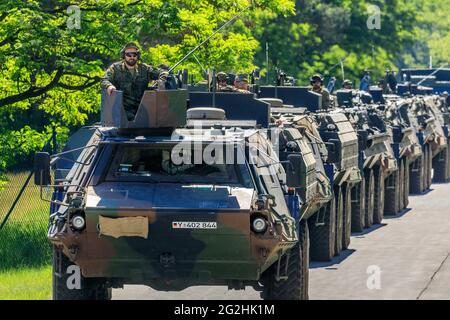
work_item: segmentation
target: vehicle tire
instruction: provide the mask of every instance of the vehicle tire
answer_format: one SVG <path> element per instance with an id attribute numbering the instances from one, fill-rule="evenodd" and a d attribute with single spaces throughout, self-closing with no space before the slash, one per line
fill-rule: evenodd
<path id="1" fill-rule="evenodd" d="M 370 169 L 365 172 L 366 180 L 366 202 L 365 223 L 365 227 L 368 228 L 372 226 L 373 222 L 373 216 L 375 203 L 374 200 L 375 186 L 374 175 L 373 170 Z"/>
<path id="2" fill-rule="evenodd" d="M 376 169 L 375 167 L 375 191 L 374 202 L 373 223 L 376 224 L 380 224 L 384 216 L 384 200 L 385 192 L 384 194 L 385 189 L 384 184 L 385 186 L 385 179 L 381 167 L 377 167 Z"/>
<path id="3" fill-rule="evenodd" d="M 404 196 L 403 198 L 404 190 L 404 184 L 405 176 L 404 165 L 405 167 L 404 160 L 402 159 L 400 159 L 399 172 L 399 189 L 398 202 L 397 200 L 398 205 L 397 212 L 395 213 L 399 213 L 404 207 Z"/>
<path id="4" fill-rule="evenodd" d="M 404 206 L 404 207 L 400 209 L 402 210 L 408 207 L 409 203 L 409 197 L 410 189 L 409 191 L 410 183 L 410 172 L 409 167 L 410 169 L 409 160 L 409 159 L 405 157 L 404 160 L 404 183 L 404 187 L 403 191 L 404 191 L 403 195 L 404 201 L 403 200 Z"/>
<path id="5" fill-rule="evenodd" d="M 337 256 L 341 254 L 342 248 L 343 226 L 344 222 L 344 202 L 343 191 L 341 187 L 337 187 L 335 190 L 336 212 L 336 231 L 335 252 L 335 256 Z"/>
<path id="6" fill-rule="evenodd" d="M 430 157 L 429 156 L 429 145 L 428 143 L 424 145 L 424 153 L 423 172 L 423 177 L 422 193 L 428 190 L 428 183 L 429 165 L 430 167 L 429 161 Z"/>
<path id="7" fill-rule="evenodd" d="M 55 247 L 53 249 L 53 266 L 52 275 L 53 297 L 54 300 L 111 300 L 111 288 L 107 287 L 107 283 L 103 279 L 91 278 L 86 278 L 82 276 L 81 271 L 78 266 L 71 262 L 61 250 Z M 69 283 L 75 287 L 73 288 L 69 288 Z M 75 278 L 79 275 L 79 279 Z"/>
<path id="8" fill-rule="evenodd" d="M 399 169 L 394 172 L 386 179 L 387 181 L 385 188 L 385 200 L 384 215 L 395 215 L 399 211 L 398 200 L 400 196 L 400 164 Z"/>
<path id="9" fill-rule="evenodd" d="M 301 225 L 302 229 L 299 235 L 299 239 L 300 243 L 302 256 L 301 263 L 303 279 L 301 287 L 301 300 L 309 300 L 309 274 L 310 248 L 309 233 L 309 229 L 307 221 L 302 220 Z"/>
<path id="10" fill-rule="evenodd" d="M 447 182 L 450 178 L 450 138 L 448 138 L 447 145 L 447 167 L 446 176 L 446 180 Z"/>
<path id="11" fill-rule="evenodd" d="M 310 242 L 310 256 L 312 261 L 330 261 L 334 256 L 336 225 L 335 220 L 336 216 L 335 209 L 335 202 L 333 197 L 324 208 L 320 208 L 321 212 L 320 212 L 308 219 Z M 318 214 L 324 214 L 324 225 L 316 225 L 316 220 Z"/>
<path id="12" fill-rule="evenodd" d="M 410 190 L 411 194 L 421 194 L 423 190 L 423 185 L 424 175 L 423 177 L 424 154 L 422 154 L 419 158 L 414 161 L 410 166 Z"/>
<path id="13" fill-rule="evenodd" d="M 266 300 L 298 300 L 307 299 L 308 295 L 309 261 L 308 250 L 309 252 L 309 245 L 308 224 L 305 220 L 301 220 L 299 224 L 299 240 L 295 246 L 291 249 L 287 267 L 287 271 L 288 279 L 277 281 L 276 277 L 277 271 L 277 262 L 264 272 L 261 281 L 263 285 L 263 290 L 261 294 L 261 297 Z M 287 260 L 285 256 L 280 263 L 280 270 L 286 270 L 286 264 Z"/>
<path id="14" fill-rule="evenodd" d="M 352 189 L 352 211 L 351 232 L 362 232 L 364 228 L 365 223 L 365 219 L 366 199 L 365 194 L 366 190 L 365 183 L 365 178 L 363 174 L 362 181 L 353 188 Z"/>
<path id="15" fill-rule="evenodd" d="M 443 183 L 447 182 L 447 173 L 448 167 L 447 169 L 448 161 L 448 156 L 447 147 L 446 149 L 442 151 L 434 158 L 432 162 L 433 164 L 432 166 L 434 170 L 433 178 L 433 182 L 439 183 Z"/>
<path id="16" fill-rule="evenodd" d="M 433 160 L 432 149 L 430 144 L 427 144 L 428 148 L 428 167 L 426 185 L 425 191 L 431 188 L 432 180 L 432 166 Z"/>
<path id="17" fill-rule="evenodd" d="M 349 247 L 351 239 L 351 230 L 352 214 L 352 210 L 351 193 L 353 188 L 351 188 L 347 183 L 343 188 L 344 207 L 343 210 L 343 228 L 342 245 L 342 249 L 345 250 Z"/>

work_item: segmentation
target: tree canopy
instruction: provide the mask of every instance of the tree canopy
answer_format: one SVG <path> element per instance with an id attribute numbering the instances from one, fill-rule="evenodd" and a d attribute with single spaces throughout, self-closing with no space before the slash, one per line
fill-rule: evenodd
<path id="1" fill-rule="evenodd" d="M 0 4 L 0 168 L 16 166 L 33 151 L 42 147 L 49 138 L 52 128 L 56 128 L 59 140 L 64 141 L 72 128 L 97 120 L 100 103 L 99 80 L 107 66 L 119 59 L 119 51 L 127 41 L 137 41 L 142 48 L 142 60 L 153 65 L 165 64 L 172 65 L 224 23 L 237 14 L 241 14 L 239 19 L 214 37 L 178 68 L 185 68 L 200 81 L 203 69 L 212 69 L 247 73 L 257 66 L 267 73 L 265 43 L 269 43 L 269 74 L 273 79 L 273 69 L 277 66 L 303 82 L 313 73 L 318 72 L 328 76 L 341 76 L 339 61 L 344 58 L 345 76 L 356 80 L 365 68 L 380 76 L 385 68 L 408 64 L 420 65 L 429 52 L 433 52 L 436 63 L 448 62 L 449 26 L 448 10 L 450 5 L 448 0 L 439 2 L 396 0 L 389 1 L 339 0 L 316 1 L 308 0 L 238 0 L 228 1 L 206 0 L 86 0 L 74 2 L 63 0 L 4 0 Z M 380 10 L 380 29 L 368 29 L 367 24 L 375 4 Z"/>

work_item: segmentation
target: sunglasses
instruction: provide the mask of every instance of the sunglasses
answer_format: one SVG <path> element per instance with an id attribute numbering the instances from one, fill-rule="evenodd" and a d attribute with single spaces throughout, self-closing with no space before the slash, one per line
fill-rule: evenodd
<path id="1" fill-rule="evenodd" d="M 130 53 L 126 53 L 124 54 L 128 57 L 136 57 L 139 55 L 137 53 L 133 52 L 128 52 Z"/>

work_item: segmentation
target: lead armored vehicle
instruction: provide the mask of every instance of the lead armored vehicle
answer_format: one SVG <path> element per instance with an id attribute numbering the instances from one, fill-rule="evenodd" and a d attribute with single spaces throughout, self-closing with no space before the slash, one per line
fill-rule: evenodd
<path id="1" fill-rule="evenodd" d="M 223 111 L 218 109 L 191 109 L 186 112 L 187 92 L 183 90 L 145 91 L 134 121 L 128 121 L 123 110 L 121 92 L 117 91 L 110 96 L 103 95 L 102 124 L 82 129 L 70 139 L 63 153 L 51 156 L 45 153 L 37 153 L 35 161 L 35 183 L 42 186 L 51 186 L 50 164 L 56 168 L 54 188 L 48 231 L 48 237 L 54 248 L 53 273 L 53 298 L 58 299 L 107 299 L 111 297 L 111 288 L 119 288 L 126 284 L 145 284 L 157 290 L 179 290 L 196 285 L 226 285 L 231 289 L 242 289 L 249 285 L 262 292 L 262 297 L 270 299 L 307 299 L 308 255 L 308 225 L 301 217 L 298 197 L 291 189 L 299 187 L 299 157 L 294 154 L 287 156 L 287 161 L 280 163 L 265 134 L 256 128 L 256 121 L 240 121 L 226 120 Z M 79 277 L 78 286 L 67 286 L 73 277 Z"/>

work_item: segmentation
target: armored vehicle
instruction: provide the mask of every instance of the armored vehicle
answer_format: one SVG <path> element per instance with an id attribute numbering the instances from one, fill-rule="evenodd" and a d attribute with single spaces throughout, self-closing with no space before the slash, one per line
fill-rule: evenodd
<path id="1" fill-rule="evenodd" d="M 423 101 L 429 112 L 438 122 L 441 125 L 442 131 L 445 137 L 445 142 L 439 139 L 439 144 L 432 145 L 433 155 L 432 165 L 433 169 L 433 182 L 447 182 L 450 177 L 450 167 L 449 163 L 450 159 L 449 153 L 450 147 L 449 129 L 450 123 L 450 113 L 446 106 L 446 102 L 437 95 L 431 95 L 429 96 L 424 96 Z"/>
<path id="2" fill-rule="evenodd" d="M 406 120 L 408 124 L 414 126 L 420 143 L 422 147 L 422 156 L 411 164 L 410 185 L 410 190 L 412 193 L 419 194 L 430 188 L 432 180 L 432 174 L 433 158 L 446 149 L 447 145 L 447 138 L 442 126 L 425 102 L 423 96 L 414 96 L 407 99 L 407 103 L 403 104 L 399 111 Z"/>
<path id="3" fill-rule="evenodd" d="M 361 209 L 353 211 L 352 220 L 352 231 L 361 232 L 364 227 L 370 227 L 373 223 L 380 224 L 383 218 L 385 209 L 391 210 L 389 207 L 385 208 L 385 199 L 390 203 L 397 200 L 392 199 L 394 195 L 390 190 L 401 184 L 398 180 L 392 178 L 395 172 L 404 170 L 404 164 L 400 162 L 398 168 L 395 154 L 391 145 L 391 139 L 386 125 L 379 111 L 367 103 L 363 92 L 355 92 L 352 90 L 337 90 L 336 95 L 337 107 L 331 113 L 344 113 L 357 132 L 359 145 L 359 166 L 363 176 L 359 192 L 366 194 L 360 196 L 360 200 L 367 200 L 367 205 L 362 201 Z M 394 208 L 394 213 L 398 212 L 398 208 Z"/>
<path id="4" fill-rule="evenodd" d="M 54 190 L 48 230 L 48 237 L 54 248 L 53 271 L 53 295 L 55 299 L 107 299 L 111 297 L 111 288 L 119 288 L 126 284 L 145 284 L 157 290 L 179 290 L 196 285 L 226 285 L 230 288 L 241 289 L 249 285 L 262 292 L 263 299 L 307 299 L 308 255 L 308 225 L 301 217 L 298 197 L 294 190 L 300 186 L 299 173 L 303 170 L 297 154 L 288 155 L 287 160 L 281 163 L 264 133 L 256 127 L 256 121 L 238 121 L 225 119 L 225 113 L 219 109 L 191 109 L 187 111 L 187 91 L 183 90 L 145 91 L 134 121 L 129 121 L 124 114 L 121 91 L 102 96 L 102 125 L 84 128 L 70 139 L 65 152 L 51 156 L 46 153 L 37 153 L 35 160 L 35 183 L 41 186 L 51 186 L 50 164 L 56 167 Z M 79 276 L 78 288 L 69 287 L 68 283 L 75 276 Z"/>
<path id="5" fill-rule="evenodd" d="M 280 158 L 282 158 L 283 151 L 287 149 L 291 152 L 299 152 L 304 160 L 305 172 L 308 172 L 307 178 L 303 179 L 305 182 L 306 193 L 312 193 L 308 200 L 308 195 L 301 194 L 301 198 L 307 200 L 306 205 L 301 208 L 304 213 L 304 219 L 308 220 L 310 240 L 310 256 L 312 260 L 319 261 L 328 261 L 332 259 L 335 253 L 336 229 L 336 217 L 334 197 L 332 186 L 326 172 L 324 163 L 328 156 L 328 152 L 326 146 L 323 142 L 317 129 L 317 125 L 312 117 L 306 114 L 305 109 L 288 107 L 282 105 L 282 101 L 277 99 L 261 99 L 272 103 L 271 113 L 274 125 L 281 129 L 280 140 Z M 314 188 L 307 187 L 312 184 Z"/>
<path id="6" fill-rule="evenodd" d="M 352 199 L 352 189 L 360 184 L 362 180 L 358 162 L 358 138 L 354 129 L 344 114 L 340 113 L 331 113 L 321 110 L 321 95 L 310 91 L 305 87 L 298 87 L 292 86 L 286 87 L 260 86 L 259 98 L 278 98 L 282 100 L 284 104 L 291 106 L 291 110 L 298 108 L 303 108 L 307 110 L 314 122 L 321 139 L 327 150 L 327 155 L 321 155 L 325 171 L 333 187 L 335 207 L 335 221 L 336 225 L 335 232 L 335 255 L 339 255 L 342 250 L 347 248 L 350 242 L 352 211 L 352 203 L 354 203 L 355 211 L 360 201 L 361 192 L 353 192 L 354 199 Z M 311 142 L 311 146 L 317 142 Z"/>
<path id="7" fill-rule="evenodd" d="M 326 148 L 323 144 L 317 144 L 321 139 L 312 119 L 303 114 L 293 123 L 291 117 L 279 118 L 280 113 L 273 111 L 282 105 L 281 101 L 274 99 L 255 99 L 254 94 L 221 92 L 214 93 L 192 90 L 190 94 L 190 107 L 207 107 L 213 105 L 224 110 L 229 120 L 255 120 L 260 127 L 262 132 L 266 132 L 267 137 L 277 151 L 281 161 L 286 161 L 289 156 L 293 154 L 298 156 L 302 169 L 299 173 L 300 186 L 295 190 L 301 201 L 301 218 L 308 221 L 310 246 L 310 255 L 313 260 L 329 260 L 334 256 L 335 238 L 335 215 L 334 206 L 329 205 L 332 195 L 329 179 L 326 175 L 322 161 L 322 157 L 327 157 Z M 304 114 L 304 109 L 290 109 Z M 273 114 L 269 122 L 269 113 Z M 273 118 L 276 112 L 277 114 L 278 119 Z"/>
<path id="8" fill-rule="evenodd" d="M 401 112 L 402 108 L 408 108 L 408 101 L 397 97 L 391 97 L 384 102 L 374 106 L 384 115 L 383 119 L 387 124 L 387 128 L 391 138 L 391 142 L 397 159 L 399 170 L 389 177 L 386 189 L 385 214 L 390 215 L 395 214 L 408 206 L 409 202 L 409 193 L 410 177 L 413 169 L 411 165 L 417 161 L 422 155 L 422 148 L 413 126 L 409 125 Z"/>

